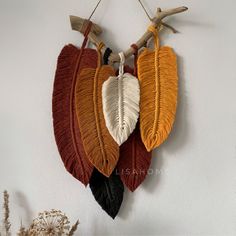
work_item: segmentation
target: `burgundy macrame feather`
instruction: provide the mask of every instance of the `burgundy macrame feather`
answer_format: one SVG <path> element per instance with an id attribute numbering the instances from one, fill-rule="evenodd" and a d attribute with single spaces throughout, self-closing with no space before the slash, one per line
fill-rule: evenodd
<path id="1" fill-rule="evenodd" d="M 120 150 L 120 156 L 119 161 L 117 165 L 117 168 L 121 179 L 128 189 L 133 192 L 144 180 L 148 172 L 151 162 L 151 152 L 147 152 L 147 151 L 141 139 L 140 130 L 139 132 L 139 127 L 138 124 L 135 130 L 131 135 L 126 142 L 121 145 Z"/>
<path id="2" fill-rule="evenodd" d="M 84 150 L 78 125 L 74 105 L 74 93 L 77 75 L 82 69 L 87 67 L 92 68 L 96 68 L 98 58 L 96 49 L 84 49 L 81 56 L 81 50 L 70 44 L 64 47 L 59 55 L 58 60 L 54 84 L 52 108 L 53 114 L 54 133 L 59 152 L 66 168 L 75 178 L 79 180 L 85 185 L 87 185 L 91 176 L 93 169 L 92 165 L 87 158 Z"/>
<path id="3" fill-rule="evenodd" d="M 147 151 L 141 139 L 139 128 L 139 124 L 137 124 L 136 128 L 130 136 L 127 141 L 120 146 L 120 157 L 117 166 L 118 171 L 121 179 L 128 189 L 133 192 L 144 180 L 148 172 L 151 162 L 151 152 L 147 152 Z M 125 66 L 125 71 L 131 74 L 135 72 L 129 66 Z"/>

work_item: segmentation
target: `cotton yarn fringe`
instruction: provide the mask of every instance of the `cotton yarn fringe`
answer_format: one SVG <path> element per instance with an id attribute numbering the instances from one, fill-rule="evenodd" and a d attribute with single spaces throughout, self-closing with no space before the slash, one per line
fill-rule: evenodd
<path id="1" fill-rule="evenodd" d="M 54 131 L 55 137 L 59 152 L 66 168 L 71 174 L 85 185 L 87 185 L 91 176 L 93 170 L 93 166 L 89 161 L 85 152 L 84 149 L 74 107 L 74 89 L 77 77 L 77 73 L 84 68 L 88 67 L 96 68 L 97 64 L 97 54 L 96 50 L 90 49 L 78 49 L 72 45 L 67 45 L 62 50 L 58 58 L 57 68 L 54 83 L 52 107 L 53 121 Z"/>
<path id="2" fill-rule="evenodd" d="M 93 195 L 95 199 L 105 212 L 114 219 L 117 215 L 121 206 L 122 202 L 123 202 L 124 186 L 116 170 L 108 177 L 105 176 L 95 169 L 91 177 L 89 185 Z"/>
<path id="3" fill-rule="evenodd" d="M 111 76 L 115 75 L 114 69 L 110 66 L 106 65 L 102 66 L 101 63 L 101 49 L 103 46 L 102 44 L 98 49 L 99 56 L 98 59 L 98 66 L 96 69 L 90 68 L 84 68 L 79 75 L 79 79 L 77 80 L 75 98 L 75 103 L 78 121 L 83 141 L 84 148 L 88 158 L 93 165 L 98 170 L 103 174 L 108 177 L 111 175 L 118 161 L 119 157 L 119 148 L 116 142 L 114 141 L 106 127 L 102 107 L 102 84 Z"/>
<path id="4" fill-rule="evenodd" d="M 172 128 L 174 122 L 177 104 L 177 97 L 178 83 L 177 68 L 176 55 L 170 47 L 159 47 L 159 42 L 157 30 L 153 26 L 148 29 L 153 33 L 155 41 L 155 50 L 151 50 L 147 48 L 141 53 L 138 59 L 138 77 L 140 81 L 141 92 L 140 109 L 140 127 L 142 140 L 148 151 L 150 151 L 162 144 L 167 138 Z"/>
<path id="5" fill-rule="evenodd" d="M 105 119 L 106 125 L 113 139 L 117 142 L 119 146 L 126 141 L 135 128 L 139 115 L 140 88 L 138 79 L 130 73 L 124 73 L 124 66 L 125 60 L 124 53 L 120 53 L 121 63 L 120 61 L 119 76 L 111 76 L 108 80 L 103 83 L 102 91 L 103 111 Z"/>

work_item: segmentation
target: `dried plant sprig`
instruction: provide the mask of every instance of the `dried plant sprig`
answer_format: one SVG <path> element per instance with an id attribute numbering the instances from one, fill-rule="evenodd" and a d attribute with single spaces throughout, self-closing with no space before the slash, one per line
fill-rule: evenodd
<path id="1" fill-rule="evenodd" d="M 31 224 L 31 225 L 27 231 L 26 229 L 25 235 L 21 235 L 24 236 L 37 236 L 37 232 L 32 228 L 34 228 L 34 224 Z"/>
<path id="2" fill-rule="evenodd" d="M 31 225 L 30 228 L 27 230 L 23 225 L 21 221 L 21 226 L 17 234 L 17 236 L 31 236 L 35 235 L 35 236 L 37 235 L 33 234 L 30 233 Z"/>
<path id="3" fill-rule="evenodd" d="M 5 190 L 3 194 L 4 196 L 4 205 L 3 203 L 4 215 L 3 224 L 5 231 L 6 235 L 9 236 L 10 234 L 10 229 L 11 225 L 9 219 L 10 214 L 9 205 L 9 195 L 7 191 Z"/>
<path id="4" fill-rule="evenodd" d="M 54 210 L 54 209 L 50 211 L 45 211 L 41 213 L 39 213 L 37 218 L 33 220 L 32 224 L 30 225 L 29 229 L 26 229 L 21 222 L 21 226 L 17 234 L 17 236 L 73 236 L 78 227 L 79 223 L 79 221 L 77 221 L 70 229 L 70 223 L 68 217 L 63 213 L 59 210 Z M 4 232 L 0 232 L 0 236 L 9 236 L 11 235 L 10 231 L 11 225 L 9 219 L 10 214 L 9 205 L 9 195 L 7 191 L 4 191 L 4 202 L 3 207 L 4 211 L 3 228 Z"/>
<path id="5" fill-rule="evenodd" d="M 68 235 L 69 236 L 73 236 L 74 234 L 77 230 L 79 223 L 79 221 L 75 221 L 77 222 L 72 226 Z"/>
<path id="6" fill-rule="evenodd" d="M 70 223 L 66 215 L 61 212 L 61 211 L 52 209 L 54 210 L 49 211 L 45 211 L 41 213 L 40 212 L 38 216 L 35 220 L 34 218 L 33 225 L 31 231 L 37 233 L 37 235 L 43 235 L 41 236 L 48 235 L 56 235 L 60 236 L 63 235 L 67 235 L 70 227 L 69 224 Z"/>
<path id="7" fill-rule="evenodd" d="M 21 225 L 21 226 L 18 233 L 17 232 L 17 236 L 28 236 L 27 233 L 27 231 L 24 226 Z"/>

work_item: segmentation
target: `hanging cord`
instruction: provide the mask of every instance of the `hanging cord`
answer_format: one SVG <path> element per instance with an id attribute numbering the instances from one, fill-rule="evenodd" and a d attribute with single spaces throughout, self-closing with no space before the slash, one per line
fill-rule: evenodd
<path id="1" fill-rule="evenodd" d="M 161 21 L 161 23 L 160 21 L 161 25 L 169 29 L 174 33 L 178 33 L 178 31 L 173 27 L 168 24 L 165 23 Z M 141 0 L 138 0 L 138 1 L 140 4 L 145 13 L 149 19 L 151 22 L 152 20 L 152 19 L 145 7 Z"/>
<path id="2" fill-rule="evenodd" d="M 88 38 L 88 36 L 91 30 L 93 24 L 91 20 L 92 17 L 100 4 L 102 0 L 99 0 L 92 12 L 88 19 L 87 20 L 88 23 L 86 27 L 85 34 L 84 32 L 85 39 L 83 43 L 82 48 L 84 48 L 86 46 Z M 102 48 L 106 45 L 102 42 L 101 42 L 97 45 L 98 57 L 98 67 L 100 67 L 102 63 L 102 51 L 101 53 Z"/>
<path id="3" fill-rule="evenodd" d="M 109 61 L 109 58 L 112 52 L 113 51 L 109 48 L 106 48 L 105 53 L 104 51 L 103 62 L 105 65 L 108 65 Z"/>
<path id="4" fill-rule="evenodd" d="M 158 51 L 160 46 L 160 44 L 158 34 L 158 29 L 154 28 L 156 27 L 152 25 L 148 27 L 148 30 L 153 33 L 154 37 L 155 45 L 155 50 Z"/>
<path id="5" fill-rule="evenodd" d="M 137 76 L 137 66 L 138 52 L 138 48 L 136 44 L 132 44 L 131 47 L 133 47 L 135 51 L 134 56 L 134 68 L 132 68 L 128 66 L 124 65 L 124 71 L 126 74 L 126 72 L 135 75 L 133 76 Z M 103 59 L 104 65 L 108 65 L 109 63 L 109 58 L 112 52 L 112 50 L 110 48 L 106 48 L 105 52 L 104 53 Z M 116 72 L 119 73 L 119 71 Z"/>
<path id="6" fill-rule="evenodd" d="M 131 47 L 133 48 L 134 52 L 134 76 L 137 76 L 137 67 L 138 53 L 138 46 L 136 44 L 132 44 Z"/>
<path id="7" fill-rule="evenodd" d="M 101 52 L 102 48 L 106 45 L 102 42 L 100 42 L 98 46 L 97 44 L 98 59 L 97 69 L 98 67 L 99 69 L 102 65 L 102 50 Z"/>
<path id="8" fill-rule="evenodd" d="M 141 0 L 138 0 L 141 6 L 146 14 L 150 21 L 152 21 L 152 19 L 150 15 L 148 13 Z"/>
<path id="9" fill-rule="evenodd" d="M 119 77 L 122 76 L 123 76 L 124 72 L 124 66 L 125 60 L 125 56 L 123 52 L 120 52 L 119 54 L 120 58 L 119 73 Z"/>
<path id="10" fill-rule="evenodd" d="M 88 35 L 90 32 L 92 27 L 92 23 L 90 20 L 89 22 L 84 33 L 84 39 L 81 49 L 82 47 L 82 51 L 84 49 L 87 43 L 88 39 Z"/>
<path id="11" fill-rule="evenodd" d="M 80 65 L 85 48 L 87 44 L 88 39 L 88 35 L 92 27 L 92 23 L 93 22 L 89 21 L 84 32 L 84 38 L 81 49 L 76 62 L 75 69 L 73 74 L 73 78 L 71 87 L 70 96 L 70 128 L 72 136 L 72 141 L 74 146 L 76 147 L 76 139 L 74 132 L 75 126 L 74 113 L 75 115 L 74 104 L 74 100 L 76 81 L 77 75 Z M 76 149 L 76 153 L 78 152 L 77 147 Z"/>
<path id="12" fill-rule="evenodd" d="M 91 19 L 98 7 L 101 2 L 101 0 L 100 0 L 95 7 L 92 12 L 88 19 L 84 21 L 83 25 L 82 27 L 86 29 L 84 31 L 82 30 L 84 32 L 84 36 L 85 38 L 83 44 L 82 43 L 82 48 L 85 48 L 86 45 L 88 40 L 88 36 L 90 32 L 93 25 L 92 21 L 91 20 Z"/>
<path id="13" fill-rule="evenodd" d="M 97 9 L 101 2 L 101 0 L 99 0 L 99 1 L 92 12 L 88 19 L 90 21 L 92 17 Z"/>

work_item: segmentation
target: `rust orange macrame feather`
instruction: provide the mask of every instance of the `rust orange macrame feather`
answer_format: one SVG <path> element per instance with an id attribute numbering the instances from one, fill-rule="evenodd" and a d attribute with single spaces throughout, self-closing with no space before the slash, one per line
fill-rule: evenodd
<path id="1" fill-rule="evenodd" d="M 155 50 L 152 50 L 145 48 L 138 58 L 138 77 L 140 81 L 141 98 L 140 101 L 140 127 L 142 140 L 149 152 L 164 142 L 167 138 L 172 128 L 174 121 L 176 111 L 177 103 L 178 78 L 177 73 L 177 68 L 176 55 L 170 47 L 159 47 L 159 43 L 157 31 L 153 26 L 148 29 L 154 34 L 155 44 Z"/>
<path id="2" fill-rule="evenodd" d="M 76 112 L 85 151 L 91 163 L 103 174 L 108 177 L 111 175 L 118 161 L 119 157 L 119 148 L 118 146 L 109 133 L 106 127 L 103 113 L 102 104 L 102 86 L 103 82 L 107 80 L 111 76 L 115 75 L 114 69 L 110 66 L 100 66 L 96 69 L 90 68 L 86 68 L 82 70 L 77 81 L 76 87 L 75 100 Z"/>
<path id="3" fill-rule="evenodd" d="M 62 159 L 66 168 L 71 174 L 85 185 L 87 185 L 91 176 L 93 170 L 93 166 L 89 161 L 84 150 L 79 129 L 75 112 L 74 101 L 74 91 L 77 74 L 82 69 L 88 67 L 96 68 L 97 64 L 97 51 L 93 49 L 79 49 L 70 44 L 65 46 L 62 50 L 58 58 L 57 68 L 54 83 L 52 107 L 53 120 L 54 132 L 57 145 Z"/>

